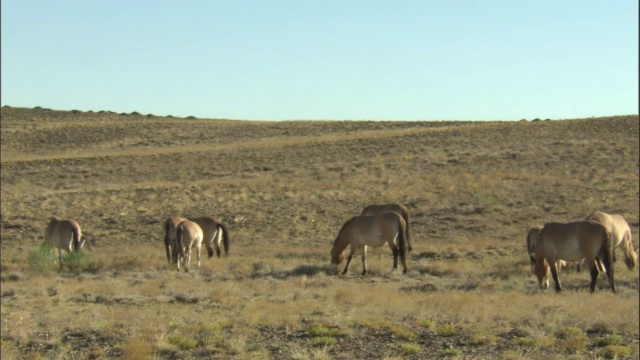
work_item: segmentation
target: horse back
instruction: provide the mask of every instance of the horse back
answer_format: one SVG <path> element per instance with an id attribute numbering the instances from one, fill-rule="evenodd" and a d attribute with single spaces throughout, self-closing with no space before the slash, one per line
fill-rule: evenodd
<path id="1" fill-rule="evenodd" d="M 74 220 L 63 220 L 53 217 L 48 224 L 45 235 L 45 241 L 50 245 L 55 248 L 63 249 L 71 251 L 74 248 L 79 250 L 80 246 L 80 241 L 82 234 L 80 225 Z"/>
<path id="2" fill-rule="evenodd" d="M 177 227 L 178 240 L 181 241 L 183 246 L 189 248 L 193 246 L 198 246 L 201 242 L 203 238 L 203 234 L 202 230 L 198 224 L 192 221 L 188 220 L 182 220 Z"/>
<path id="3" fill-rule="evenodd" d="M 211 216 L 206 216 L 198 218 L 191 220 L 195 223 L 199 225 L 201 229 L 203 234 L 203 238 L 206 239 L 211 240 L 218 229 L 220 224 L 220 222 L 216 219 Z"/>
<path id="4" fill-rule="evenodd" d="M 615 215 L 609 214 L 602 212 L 594 212 L 586 217 L 586 220 L 590 220 L 599 222 L 604 225 L 611 234 L 614 247 L 618 246 L 626 237 L 630 237 L 631 232 L 628 224 L 626 220 L 620 215 Z"/>

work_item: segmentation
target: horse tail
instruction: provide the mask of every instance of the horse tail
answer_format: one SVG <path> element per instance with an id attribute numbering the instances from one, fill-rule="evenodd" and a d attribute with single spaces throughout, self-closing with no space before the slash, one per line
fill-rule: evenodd
<path id="1" fill-rule="evenodd" d="M 228 256 L 229 254 L 230 241 L 229 234 L 228 230 L 225 225 L 219 222 L 218 224 L 222 231 L 222 240 L 225 253 L 225 256 Z"/>
<path id="2" fill-rule="evenodd" d="M 176 239 L 177 247 L 179 251 L 179 254 L 184 258 L 186 258 L 186 254 L 185 252 L 183 239 L 184 229 L 184 224 L 180 223 L 177 228 L 176 231 Z"/>
<path id="3" fill-rule="evenodd" d="M 406 239 L 408 246 L 408 251 L 412 251 L 412 248 L 410 238 L 410 228 L 409 224 L 410 214 L 408 208 L 402 206 L 403 214 L 402 214 L 405 221 L 406 229 Z"/>
<path id="4" fill-rule="evenodd" d="M 72 250 L 75 251 L 79 251 L 81 247 L 80 241 L 81 233 L 78 225 L 76 224 L 72 224 L 72 230 L 71 228 L 73 235 L 72 246 Z"/>
<path id="5" fill-rule="evenodd" d="M 611 233 L 605 228 L 603 238 L 602 245 L 599 253 L 600 259 L 605 268 L 607 272 L 613 275 L 613 250 L 614 252 L 612 237 Z"/>
<path id="6" fill-rule="evenodd" d="M 622 244 L 623 251 L 625 255 L 625 264 L 629 270 L 634 269 L 637 265 L 637 255 L 633 245 L 631 232 L 629 227 L 627 226 L 624 233 L 621 246 Z"/>
<path id="7" fill-rule="evenodd" d="M 408 228 L 407 224 L 402 216 L 398 216 L 399 223 L 398 230 L 398 245 L 400 254 L 400 258 L 403 266 L 403 272 L 406 273 L 407 271 L 406 263 L 407 247 L 407 228 Z"/>

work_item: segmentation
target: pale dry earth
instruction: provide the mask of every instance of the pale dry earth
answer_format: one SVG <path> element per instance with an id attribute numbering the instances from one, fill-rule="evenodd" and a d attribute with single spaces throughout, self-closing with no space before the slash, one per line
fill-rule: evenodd
<path id="1" fill-rule="evenodd" d="M 564 294 L 538 290 L 524 246 L 527 228 L 547 222 L 577 220 L 596 210 L 623 215 L 631 225 L 634 247 L 638 248 L 639 116 L 544 121 L 440 122 L 297 121 L 265 122 L 165 117 L 145 115 L 3 107 L 1 124 L 1 154 L 2 338 L 3 356 L 42 358 L 344 358 L 603 358 L 609 355 L 597 340 L 607 334 L 621 337 L 619 357 L 638 358 L 638 269 L 626 270 L 619 249 L 615 266 L 619 294 L 609 294 L 606 279 L 599 279 L 597 294 L 588 294 L 589 274 L 567 270 L 563 276 Z M 355 258 L 348 276 L 337 276 L 329 266 L 329 250 L 340 226 L 368 204 L 398 202 L 410 207 L 413 251 L 409 256 L 409 273 L 391 273 L 391 256 L 388 248 L 370 250 L 368 276 L 360 277 L 361 261 Z M 202 268 L 179 274 L 165 262 L 161 224 L 170 215 L 196 216 L 213 215 L 227 224 L 233 237 L 229 258 L 202 260 Z M 46 224 L 52 215 L 77 219 L 95 249 L 87 252 L 95 264 L 79 274 L 69 270 L 40 274 L 28 264 L 28 253 L 39 247 Z M 172 339 L 186 334 L 201 336 L 196 345 L 180 347 Z M 323 346 L 311 329 L 320 323 L 333 340 Z M 564 329 L 580 332 L 575 338 L 559 335 Z"/>

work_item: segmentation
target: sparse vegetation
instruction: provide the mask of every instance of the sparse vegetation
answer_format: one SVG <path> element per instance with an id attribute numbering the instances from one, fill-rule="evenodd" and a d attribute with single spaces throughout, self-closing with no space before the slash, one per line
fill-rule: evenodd
<path id="1" fill-rule="evenodd" d="M 550 121 L 496 122 L 429 122 L 311 121 L 261 122 L 200 119 L 84 111 L 78 112 L 2 107 L 1 238 L 2 359 L 123 358 L 274 358 L 309 359 L 360 358 L 620 358 L 638 357 L 638 270 L 627 270 L 618 251 L 615 276 L 619 294 L 610 294 L 605 276 L 599 278 L 595 294 L 588 294 L 589 272 L 562 271 L 564 294 L 538 290 L 523 246 L 527 228 L 547 222 L 578 220 L 595 210 L 619 213 L 630 221 L 634 245 L 638 248 L 639 116 Z M 408 254 L 409 273 L 392 272 L 389 248 L 367 249 L 369 274 L 363 278 L 357 271 L 340 277 L 329 263 L 329 250 L 340 226 L 370 203 L 403 202 L 411 211 L 411 239 L 414 251 Z M 197 216 L 213 215 L 228 226 L 231 236 L 230 257 L 208 258 L 203 248 L 200 269 L 193 257 L 190 273 L 177 272 L 175 264 L 167 264 L 160 224 L 169 215 Z M 65 255 L 61 272 L 51 250 L 40 247 L 49 216 L 77 219 L 94 249 Z M 357 255 L 351 267 L 361 265 Z"/>

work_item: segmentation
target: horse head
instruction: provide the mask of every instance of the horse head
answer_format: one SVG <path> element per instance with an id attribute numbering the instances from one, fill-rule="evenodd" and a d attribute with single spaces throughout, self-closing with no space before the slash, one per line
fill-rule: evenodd
<path id="1" fill-rule="evenodd" d="M 534 272 L 538 280 L 539 285 L 540 289 L 544 289 L 548 288 L 549 283 L 550 269 L 549 265 L 543 257 L 537 259 L 533 253 L 529 255 L 536 260 L 534 266 Z"/>
<path id="2" fill-rule="evenodd" d="M 344 260 L 344 251 L 337 251 L 334 246 L 330 253 L 331 255 L 331 263 L 335 265 L 340 265 Z"/>

